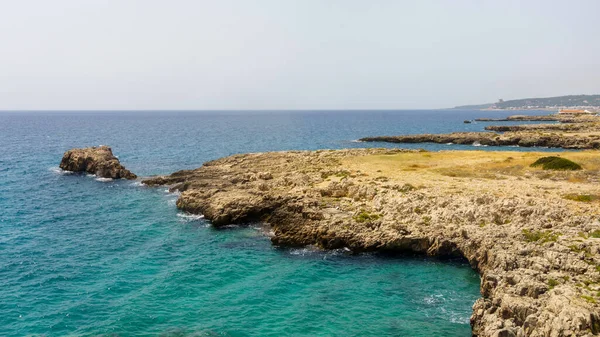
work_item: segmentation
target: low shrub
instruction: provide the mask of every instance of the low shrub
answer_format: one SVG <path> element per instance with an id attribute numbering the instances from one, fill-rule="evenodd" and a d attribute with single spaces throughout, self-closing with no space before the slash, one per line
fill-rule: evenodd
<path id="1" fill-rule="evenodd" d="M 356 222 L 361 223 L 374 221 L 379 219 L 381 215 L 377 214 L 371 214 L 365 211 L 361 211 L 360 213 L 353 217 Z"/>
<path id="2" fill-rule="evenodd" d="M 580 165 L 568 159 L 554 156 L 544 157 L 540 158 L 530 165 L 532 167 L 541 167 L 545 170 L 581 170 L 582 168 Z"/>
<path id="3" fill-rule="evenodd" d="M 585 195 L 571 194 L 570 194 L 562 196 L 566 199 L 574 201 L 583 202 L 590 202 L 595 201 L 600 199 L 599 195 Z"/>
<path id="4" fill-rule="evenodd" d="M 541 243 L 552 242 L 556 242 L 558 238 L 561 235 L 558 233 L 554 233 L 550 231 L 532 231 L 527 229 L 523 229 L 522 232 L 526 242 L 537 242 Z"/>

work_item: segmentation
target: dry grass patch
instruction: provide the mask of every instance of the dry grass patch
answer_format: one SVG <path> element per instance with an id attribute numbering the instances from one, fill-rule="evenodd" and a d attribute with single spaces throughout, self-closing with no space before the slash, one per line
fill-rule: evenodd
<path id="1" fill-rule="evenodd" d="M 564 199 L 580 202 L 591 202 L 600 200 L 600 196 L 591 194 L 568 194 L 563 196 Z"/>

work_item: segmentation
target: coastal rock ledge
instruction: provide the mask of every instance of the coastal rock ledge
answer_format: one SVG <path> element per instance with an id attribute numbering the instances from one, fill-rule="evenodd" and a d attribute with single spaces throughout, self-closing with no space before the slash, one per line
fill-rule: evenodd
<path id="1" fill-rule="evenodd" d="M 110 147 L 106 146 L 99 146 L 97 147 L 92 147 L 68 150 L 64 154 L 59 167 L 65 171 L 80 172 L 86 172 L 104 178 L 121 179 L 135 179 L 138 177 L 121 165 L 117 157 L 114 156 Z"/>
<path id="2" fill-rule="evenodd" d="M 481 276 L 481 298 L 474 303 L 471 323 L 473 336 L 499 337 L 546 336 L 594 336 L 600 334 L 600 184 L 600 164 L 596 151 L 558 154 L 581 164 L 583 170 L 570 172 L 550 171 L 529 167 L 544 153 L 459 151 L 436 152 L 380 149 L 297 151 L 235 155 L 206 163 L 198 169 L 180 171 L 168 176 L 153 177 L 143 181 L 147 186 L 168 185 L 174 191 L 181 191 L 176 207 L 191 213 L 202 214 L 217 227 L 233 223 L 264 222 L 270 229 L 272 243 L 283 246 L 301 246 L 312 245 L 326 249 L 347 248 L 354 252 L 379 251 L 420 253 L 440 257 L 464 257 Z"/>

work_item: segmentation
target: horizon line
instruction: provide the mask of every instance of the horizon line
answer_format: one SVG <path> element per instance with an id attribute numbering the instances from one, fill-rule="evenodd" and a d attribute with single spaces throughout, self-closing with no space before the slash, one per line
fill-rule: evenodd
<path id="1" fill-rule="evenodd" d="M 447 110 L 458 109 L 455 107 L 448 108 L 364 108 L 348 109 L 340 108 L 330 109 L 326 108 L 296 109 L 289 109 L 285 108 L 281 109 L 0 109 L 0 113 L 3 112 L 277 112 L 296 111 L 300 112 L 305 111 L 396 111 L 419 110 Z"/>

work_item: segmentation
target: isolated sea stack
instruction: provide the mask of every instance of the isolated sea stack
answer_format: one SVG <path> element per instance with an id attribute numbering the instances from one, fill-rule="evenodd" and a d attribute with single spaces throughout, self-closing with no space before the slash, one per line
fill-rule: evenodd
<path id="1" fill-rule="evenodd" d="M 86 172 L 104 178 L 121 179 L 135 179 L 138 177 L 121 165 L 117 157 L 114 156 L 110 147 L 106 146 L 99 146 L 77 149 L 72 149 L 65 152 L 60 164 L 60 168 L 66 171 L 81 172 Z"/>

